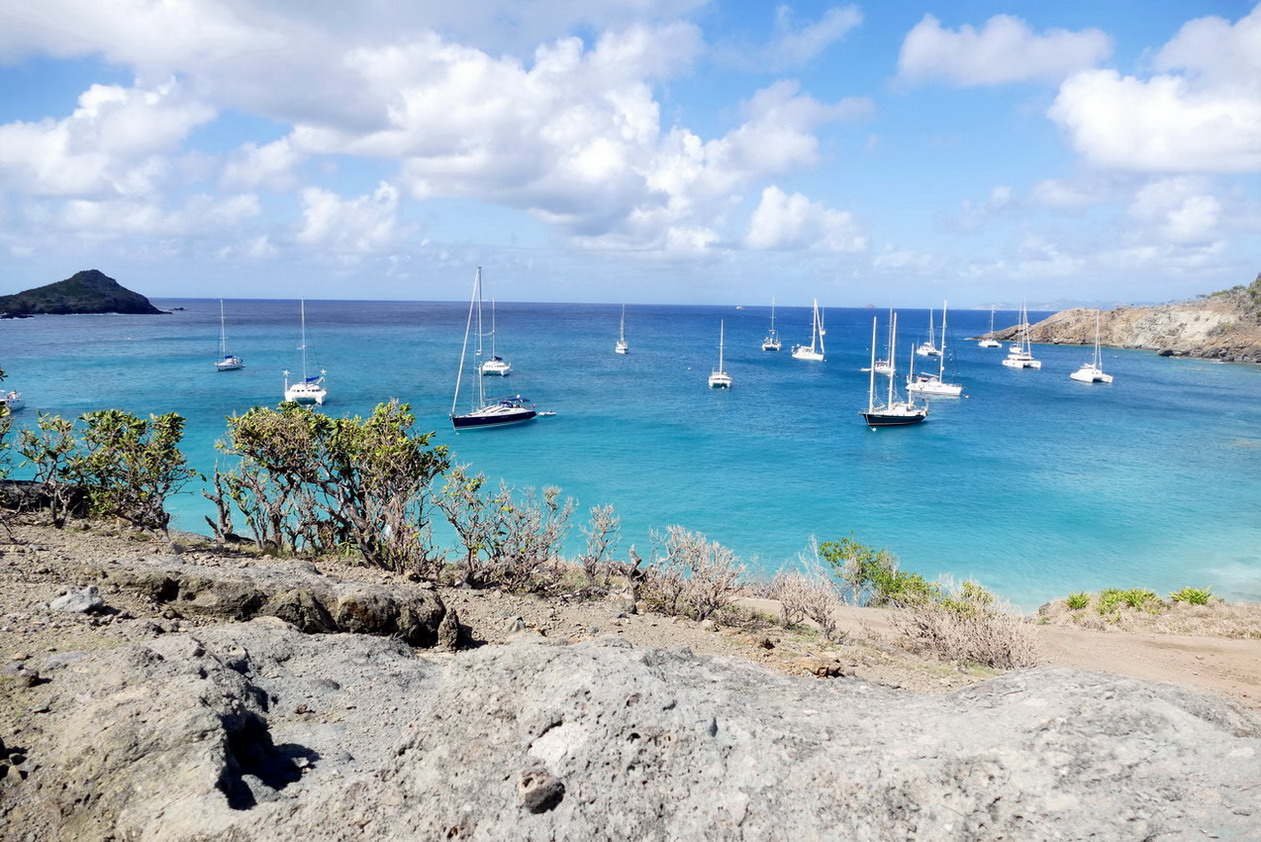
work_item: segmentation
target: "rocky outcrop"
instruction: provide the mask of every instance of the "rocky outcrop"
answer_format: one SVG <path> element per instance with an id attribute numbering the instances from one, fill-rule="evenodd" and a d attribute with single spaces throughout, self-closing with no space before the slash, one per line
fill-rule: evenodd
<path id="1" fill-rule="evenodd" d="M 241 622 L 262 616 L 277 617 L 307 633 L 348 632 L 396 637 L 413 646 L 436 646 L 446 609 L 433 587 L 425 583 L 385 585 L 343 581 L 322 573 L 307 562 L 276 562 L 264 566 L 242 561 L 231 567 L 189 563 L 176 554 L 140 559 L 132 559 L 81 566 L 80 575 L 101 587 L 121 588 L 139 594 L 160 605 L 168 605 L 180 614 Z"/>
<path id="2" fill-rule="evenodd" d="M 7 296 L 0 296 L 0 314 L 9 317 L 21 317 L 39 314 L 163 314 L 145 296 L 127 289 L 98 270 L 84 270 L 67 279 Z"/>
<path id="3" fill-rule="evenodd" d="M 1232 362 L 1261 363 L 1261 312 L 1257 309 L 1261 296 L 1261 275 L 1251 287 L 1242 287 L 1189 302 L 1147 307 L 1123 307 L 1101 313 L 1100 334 L 1102 344 L 1113 347 L 1153 350 L 1165 356 L 1185 356 Z M 1060 312 L 1029 327 L 1032 342 L 1052 344 L 1093 345 L 1097 310 L 1072 309 Z M 1014 340 L 1020 331 L 1018 325 L 993 332 L 993 337 L 1002 341 Z"/>
<path id="4" fill-rule="evenodd" d="M 450 655 L 415 655 L 399 642 L 355 635 L 307 636 L 273 618 L 176 634 L 43 667 L 48 680 L 17 693 L 32 713 L 4 743 L 23 750 L 23 775 L 0 780 L 0 837 L 50 840 L 477 839 L 908 839 L 1255 838 L 1261 826 L 1255 783 L 1261 779 L 1259 722 L 1221 702 L 1166 686 L 1096 674 L 1047 669 L 1018 672 L 942 696 L 923 696 L 848 679 L 795 678 L 772 674 L 746 662 L 597 641 L 568 645 L 521 641 Z"/>

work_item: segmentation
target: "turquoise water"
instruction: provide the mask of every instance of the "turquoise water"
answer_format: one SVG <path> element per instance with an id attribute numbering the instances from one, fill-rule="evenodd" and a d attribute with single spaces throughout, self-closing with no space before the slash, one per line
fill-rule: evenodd
<path id="1" fill-rule="evenodd" d="M 1010 370 L 999 365 L 1004 352 L 963 340 L 989 327 L 989 312 L 951 312 L 952 367 L 968 398 L 934 400 L 928 424 L 870 432 L 856 414 L 865 405 L 871 317 L 870 309 L 828 309 L 828 361 L 810 364 L 789 358 L 790 344 L 809 340 L 809 307 L 776 309 L 785 350 L 777 355 L 759 350 L 770 308 L 628 306 L 629 356 L 614 355 L 620 305 L 498 304 L 499 350 L 514 366 L 511 378 L 486 378 L 492 393 L 521 392 L 558 415 L 525 426 L 455 435 L 447 421 L 467 306 L 459 303 L 309 301 L 306 307 L 312 366 L 328 369 L 329 413 L 364 414 L 393 395 L 411 403 L 421 423 L 474 469 L 518 485 L 559 484 L 582 508 L 611 502 L 623 520 L 623 542 L 647 550 L 650 529 L 679 523 L 736 549 L 750 570 L 764 574 L 793 563 L 809 542 L 848 535 L 895 552 L 907 570 L 979 579 L 1025 608 L 1074 590 L 1144 585 L 1160 591 L 1208 585 L 1227 598 L 1261 599 L 1261 368 L 1159 358 L 1148 352 L 1105 350 L 1104 369 L 1117 377 L 1112 386 L 1078 384 L 1067 379 L 1090 349 L 1038 346 L 1042 371 Z M 48 317 L 0 322 L 0 364 L 28 402 L 20 420 L 30 424 L 40 410 L 70 416 L 110 406 L 141 413 L 179 412 L 188 418 L 185 450 L 196 468 L 212 471 L 225 415 L 280 400 L 283 368 L 299 369 L 297 301 L 226 301 L 230 348 L 247 362 L 242 372 L 217 373 L 218 301 L 159 300 L 158 307 L 186 309 L 164 317 L 98 316 Z M 173 501 L 177 527 L 202 531 L 209 504 L 192 493 Z M 731 391 L 708 390 L 705 378 L 716 363 L 719 318 L 726 322 L 726 368 L 735 380 Z M 899 313 L 904 351 L 926 334 L 928 311 Z M 1004 313 L 997 325 L 1014 323 L 1015 313 Z"/>

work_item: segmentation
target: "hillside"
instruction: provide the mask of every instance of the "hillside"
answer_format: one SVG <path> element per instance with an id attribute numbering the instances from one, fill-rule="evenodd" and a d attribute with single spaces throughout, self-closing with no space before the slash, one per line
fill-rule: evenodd
<path id="1" fill-rule="evenodd" d="M 1101 343 L 1112 347 L 1154 350 L 1165 356 L 1184 356 L 1232 362 L 1261 363 L 1261 274 L 1249 287 L 1239 286 L 1188 302 L 1142 307 L 1122 307 L 1102 313 L 1100 328 Z M 1055 314 L 1031 326 L 1030 338 L 1035 343 L 1084 345 L 1094 344 L 1096 310 L 1070 309 Z M 1018 325 L 993 332 L 994 338 L 1006 341 L 1016 338 Z"/>
<path id="2" fill-rule="evenodd" d="M 145 296 L 127 289 L 97 269 L 81 271 L 67 279 L 0 298 L 0 314 L 10 318 L 41 314 L 160 314 L 164 312 L 153 306 Z"/>

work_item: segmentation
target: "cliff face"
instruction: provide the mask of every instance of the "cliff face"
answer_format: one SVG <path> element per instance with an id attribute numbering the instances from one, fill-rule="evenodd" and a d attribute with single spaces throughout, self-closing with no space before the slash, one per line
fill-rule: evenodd
<path id="1" fill-rule="evenodd" d="M 1250 287 L 1239 287 L 1194 301 L 1147 307 L 1123 307 L 1101 313 L 1100 336 L 1102 344 L 1113 347 L 1155 350 L 1163 356 L 1185 356 L 1233 362 L 1261 363 L 1261 279 L 1261 274 Z M 1030 326 L 1030 338 L 1034 343 L 1092 345 L 1095 337 L 1095 309 L 1069 309 Z M 1019 326 L 994 331 L 994 338 L 1004 341 L 1015 339 Z"/>
<path id="2" fill-rule="evenodd" d="M 0 298 L 0 313 L 11 318 L 39 314 L 163 314 L 161 310 L 153 306 L 146 297 L 125 288 L 116 281 L 97 270 L 86 270 L 77 273 L 68 279 Z"/>

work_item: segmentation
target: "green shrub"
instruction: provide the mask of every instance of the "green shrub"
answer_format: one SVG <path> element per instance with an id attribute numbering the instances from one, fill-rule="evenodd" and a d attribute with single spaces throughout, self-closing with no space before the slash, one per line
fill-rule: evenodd
<path id="1" fill-rule="evenodd" d="M 1097 609 L 1100 614 L 1105 616 L 1117 612 L 1122 604 L 1136 610 L 1147 610 L 1154 611 L 1159 610 L 1160 604 L 1157 594 L 1151 590 L 1139 588 L 1123 589 L 1110 588 L 1100 591 Z"/>
<path id="2" fill-rule="evenodd" d="M 1184 602 L 1190 605 L 1207 605 L 1213 598 L 1210 588 L 1185 587 L 1170 594 L 1169 599 L 1174 602 Z"/>
<path id="3" fill-rule="evenodd" d="M 1067 608 L 1074 611 L 1086 608 L 1089 604 L 1092 596 L 1086 592 L 1077 592 L 1069 595 L 1066 599 Z"/>

